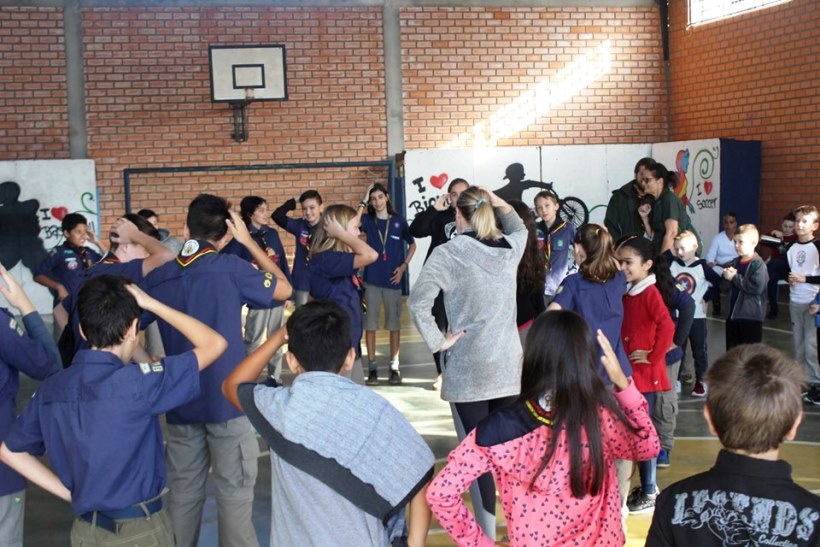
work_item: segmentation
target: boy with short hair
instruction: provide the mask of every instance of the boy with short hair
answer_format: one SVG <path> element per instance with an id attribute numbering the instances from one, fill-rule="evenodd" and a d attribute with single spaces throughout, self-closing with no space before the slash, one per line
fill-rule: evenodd
<path id="1" fill-rule="evenodd" d="M 271 218 L 281 227 L 296 237 L 295 251 L 292 268 L 292 276 L 294 295 L 293 300 L 297 307 L 305 304 L 308 300 L 310 289 L 310 278 L 308 267 L 309 254 L 312 239 L 322 215 L 323 201 L 318 191 L 311 189 L 302 193 L 298 198 L 302 211 L 302 218 L 289 217 L 288 212 L 295 210 L 297 199 L 293 198 L 281 205 L 271 214 Z"/>
<path id="2" fill-rule="evenodd" d="M 316 545 L 325 544 L 385 547 L 404 535 L 404 507 L 409 505 L 407 543 L 412 546 L 424 546 L 431 515 L 425 500 L 426 487 L 433 475 L 434 458 L 426 444 L 405 418 L 381 396 L 344 378 L 340 373 L 351 368 L 356 360 L 356 351 L 350 344 L 350 317 L 342 308 L 333 302 L 317 300 L 298 308 L 283 327 L 237 366 L 222 385 L 223 394 L 238 408 L 246 412 L 254 426 L 271 447 L 272 512 L 270 545 Z M 288 344 L 287 365 L 297 376 L 289 389 L 271 380 L 266 385 L 254 383 L 270 358 L 284 343 Z"/>
<path id="3" fill-rule="evenodd" d="M 199 391 L 199 371 L 209 366 L 227 347 L 225 339 L 206 325 L 151 298 L 125 278 L 103 275 L 87 281 L 79 293 L 78 309 L 82 331 L 92 349 L 78 352 L 71 367 L 45 379 L 15 423 L 0 450 L 0 459 L 39 486 L 71 503 L 76 516 L 71 533 L 71 545 L 132 545 L 148 535 L 162 545 L 173 545 L 173 532 L 160 498 L 165 486 L 165 465 L 159 415 L 196 397 Z M 190 350 L 154 363 L 132 363 L 131 359 L 138 340 L 139 316 L 143 310 L 156 314 L 182 333 L 189 341 Z M 53 472 L 36 457 L 48 452 Z"/>
<path id="4" fill-rule="evenodd" d="M 790 312 L 795 353 L 795 359 L 806 367 L 809 385 L 804 399 L 809 403 L 820 402 L 820 369 L 814 317 L 809 312 L 809 307 L 820 290 L 820 242 L 816 241 L 814 233 L 818 230 L 820 217 L 815 206 L 803 205 L 794 210 L 797 240 L 788 246 L 786 252 L 789 269 L 788 279 L 790 286 Z"/>
<path id="5" fill-rule="evenodd" d="M 62 219 L 61 226 L 65 241 L 50 251 L 50 255 L 42 261 L 34 273 L 34 280 L 54 292 L 54 302 L 55 306 L 70 294 L 75 293 L 84 279 L 85 271 L 101 259 L 101 255 L 94 250 L 87 247 L 85 242 L 90 242 L 99 247 L 95 233 L 88 228 L 86 217 L 78 213 L 69 213 Z"/>
<path id="6" fill-rule="evenodd" d="M 536 195 L 534 199 L 535 212 L 539 218 L 536 224 L 536 232 L 538 247 L 544 254 L 547 261 L 547 272 L 545 280 L 544 291 L 545 304 L 549 304 L 563 280 L 568 274 L 573 265 L 571 253 L 576 230 L 572 223 L 562 220 L 558 215 L 560 204 L 557 196 L 553 191 L 543 190 Z"/>
<path id="7" fill-rule="evenodd" d="M 703 379 L 708 367 L 707 344 L 706 302 L 710 287 L 716 287 L 720 282 L 720 277 L 707 264 L 705 260 L 696 256 L 698 245 L 697 237 L 691 231 L 683 231 L 675 238 L 672 249 L 674 258 L 670 263 L 670 270 L 678 285 L 692 297 L 696 304 L 694 317 L 688 338 L 692 350 L 695 373 L 695 384 L 691 395 L 697 397 L 704 397 L 706 393 L 706 385 Z"/>
<path id="8" fill-rule="evenodd" d="M 198 544 L 209 470 L 213 468 L 213 481 L 217 503 L 219 544 L 234 547 L 257 547 L 258 543 L 252 521 L 252 509 L 259 447 L 251 426 L 246 417 L 221 397 L 221 383 L 237 363 L 246 356 L 241 325 L 241 305 L 264 307 L 291 297 L 291 287 L 284 274 L 254 240 L 238 214 L 230 210 L 227 201 L 216 196 L 201 193 L 189 205 L 186 223 L 186 241 L 177 259 L 160 267 L 147 277 L 144 284 L 146 291 L 157 299 L 202 321 L 222 334 L 228 340 L 228 350 L 201 376 L 202 387 L 196 399 L 167 412 L 166 451 L 170 492 L 168 503 L 177 547 L 194 547 Z M 165 350 L 171 354 L 184 352 L 189 345 L 168 322 L 159 321 L 159 329 Z M 233 237 L 249 251 L 259 268 L 237 256 L 218 253 Z M 144 317 L 143 324 L 150 323 L 151 317 Z"/>
<path id="9" fill-rule="evenodd" d="M 664 489 L 658 497 L 646 544 L 650 546 L 674 546 L 775 545 L 816 546 L 820 540 L 820 498 L 794 483 L 791 478 L 791 465 L 777 458 L 781 442 L 794 439 L 802 418 L 801 389 L 805 376 L 799 365 L 777 350 L 762 344 L 736 346 L 715 362 L 707 374 L 710 387 L 703 413 L 711 432 L 719 438 L 723 448 L 711 470 L 680 481 Z"/>
<path id="10" fill-rule="evenodd" d="M 728 350 L 737 345 L 758 343 L 762 341 L 762 326 L 766 311 L 766 293 L 768 282 L 768 272 L 764 261 L 755 251 L 759 238 L 759 232 L 753 224 L 745 224 L 738 227 L 733 239 L 738 257 L 733 260 L 729 266 L 723 269 L 723 276 L 731 285 L 729 311 L 725 326 L 726 349 Z"/>

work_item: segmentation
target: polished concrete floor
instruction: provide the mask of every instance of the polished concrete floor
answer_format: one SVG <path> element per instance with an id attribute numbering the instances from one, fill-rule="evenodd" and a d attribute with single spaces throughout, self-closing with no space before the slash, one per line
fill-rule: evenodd
<path id="1" fill-rule="evenodd" d="M 435 368 L 430 355 L 417 332 L 405 315 L 401 349 L 403 382 L 401 386 L 387 386 L 387 336 L 380 332 L 377 338 L 382 385 L 372 388 L 389 400 L 406 415 L 429 444 L 438 459 L 437 467 L 442 466 L 448 453 L 457 443 L 449 408 L 431 388 L 435 375 Z M 676 433 L 677 443 L 672 455 L 672 467 L 658 470 L 658 480 L 661 488 L 679 479 L 710 468 L 720 445 L 709 434 L 702 416 L 703 400 L 688 396 L 690 386 L 684 386 Z M 25 526 L 25 547 L 68 545 L 68 533 L 73 516 L 69 506 L 32 485 L 28 491 Z M 805 419 L 795 442 L 785 445 L 781 455 L 792 464 L 794 479 L 806 488 L 820 492 L 820 407 L 805 405 Z M 270 525 L 270 469 L 266 446 L 262 446 L 253 519 L 261 545 L 268 545 Z M 791 332 L 787 305 L 781 309 L 780 319 L 766 321 L 763 334 L 764 342 L 792 354 Z M 210 491 L 203 519 L 200 547 L 217 547 L 215 500 Z M 711 317 L 708 321 L 710 362 L 724 351 L 723 320 Z M 630 516 L 627 546 L 643 545 L 651 515 Z M 442 546 L 454 544 L 434 521 L 428 539 L 428 546 Z M 24 380 L 19 401 L 25 402 L 35 387 L 33 382 Z M 500 516 L 498 535 L 500 540 L 504 533 L 504 520 Z"/>

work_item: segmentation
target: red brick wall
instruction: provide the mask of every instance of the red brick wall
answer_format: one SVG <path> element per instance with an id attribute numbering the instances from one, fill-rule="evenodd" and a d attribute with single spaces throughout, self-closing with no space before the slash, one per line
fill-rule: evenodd
<path id="1" fill-rule="evenodd" d="M 649 142 L 667 139 L 665 79 L 663 69 L 658 8 L 514 8 L 410 7 L 401 9 L 405 135 L 407 149 L 439 147 L 455 142 L 471 146 L 476 128 L 500 146 Z M 580 76 L 584 86 L 566 82 L 578 82 L 579 70 L 596 66 L 588 62 L 573 66 L 573 62 L 596 51 L 604 42 L 609 44 L 610 68 L 593 79 Z M 527 103 L 528 92 L 535 88 L 555 91 L 555 96 L 568 89 L 573 91 L 549 108 L 550 99 L 542 97 Z M 495 121 L 501 127 L 492 135 L 489 128 Z"/>
<path id="2" fill-rule="evenodd" d="M 816 163 L 820 155 L 820 92 L 818 86 L 820 39 L 820 3 L 815 0 L 795 0 L 721 21 L 688 28 L 686 0 L 670 0 L 670 57 L 672 70 L 670 94 L 672 139 L 679 140 L 718 137 L 762 140 L 761 224 L 766 231 L 778 226 L 784 213 L 798 205 L 808 202 L 820 207 L 820 185 Z"/>
<path id="3" fill-rule="evenodd" d="M 335 8 L 331 9 L 263 8 L 96 8 L 83 11 L 90 155 L 96 162 L 103 226 L 123 211 L 123 168 L 385 160 L 386 132 L 381 8 Z M 372 179 L 363 169 L 325 170 L 208 173 L 190 173 L 167 177 L 143 174 L 132 179 L 133 208 L 155 207 L 173 229 L 183 224 L 185 206 L 199 191 L 212 191 L 238 202 L 242 196 L 259 192 L 274 206 L 310 187 L 328 188 L 326 200 L 356 202 Z M 208 45 L 285 44 L 289 101 L 261 102 L 249 106 L 250 140 L 240 145 L 231 139 L 232 124 L 228 105 L 210 102 Z"/>
<path id="4" fill-rule="evenodd" d="M 57 159 L 69 157 L 63 21 L 61 8 L 20 8 L 2 7 L 0 11 L 0 160 Z"/>

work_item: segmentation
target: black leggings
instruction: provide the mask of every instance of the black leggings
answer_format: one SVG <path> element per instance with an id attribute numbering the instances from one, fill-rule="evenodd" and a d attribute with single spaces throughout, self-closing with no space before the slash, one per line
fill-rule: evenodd
<path id="1" fill-rule="evenodd" d="M 480 421 L 496 410 L 511 404 L 516 400 L 515 396 L 507 397 L 475 402 L 457 403 L 453 404 L 465 436 L 473 430 Z M 478 477 L 477 481 L 481 497 L 480 502 L 486 512 L 495 515 L 495 486 L 491 472 Z M 459 424 L 456 424 L 457 432 L 462 440 Z M 474 505 L 477 500 L 473 500 Z"/>

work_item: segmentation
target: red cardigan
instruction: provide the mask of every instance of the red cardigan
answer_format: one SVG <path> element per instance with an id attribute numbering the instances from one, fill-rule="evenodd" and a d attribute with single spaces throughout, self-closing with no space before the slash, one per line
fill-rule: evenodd
<path id="1" fill-rule="evenodd" d="M 634 382 L 641 394 L 671 390 L 666 369 L 665 356 L 672 343 L 675 328 L 669 312 L 663 301 L 660 293 L 654 284 L 645 285 L 641 291 L 640 283 L 624 295 L 623 300 L 624 313 L 621 334 L 625 351 L 628 357 L 636 349 L 650 350 L 648 357 L 650 364 L 636 362 L 631 360 Z"/>

